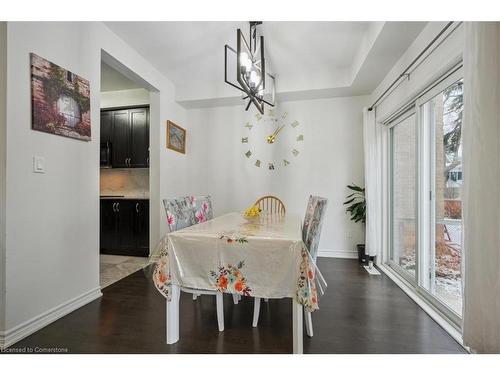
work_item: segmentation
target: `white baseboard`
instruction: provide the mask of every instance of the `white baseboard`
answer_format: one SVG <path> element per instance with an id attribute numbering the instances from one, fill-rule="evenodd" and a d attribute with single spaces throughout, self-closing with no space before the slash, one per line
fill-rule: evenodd
<path id="1" fill-rule="evenodd" d="M 91 290 L 65 302 L 43 313 L 20 324 L 6 331 L 0 332 L 0 349 L 6 348 L 55 321 L 94 300 L 102 296 L 100 286 Z"/>
<path id="2" fill-rule="evenodd" d="M 325 249 L 321 249 L 319 250 L 318 251 L 318 257 L 340 258 L 349 259 L 357 259 L 358 257 L 357 251 L 345 250 L 335 250 Z"/>

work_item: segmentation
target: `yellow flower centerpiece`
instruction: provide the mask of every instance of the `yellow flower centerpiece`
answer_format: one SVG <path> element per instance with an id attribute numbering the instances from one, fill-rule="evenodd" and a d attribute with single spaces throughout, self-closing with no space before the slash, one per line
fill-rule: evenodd
<path id="1" fill-rule="evenodd" d="M 258 206 L 254 205 L 252 206 L 251 206 L 245 210 L 244 215 L 247 218 L 253 218 L 258 217 L 261 211 L 262 211 Z"/>

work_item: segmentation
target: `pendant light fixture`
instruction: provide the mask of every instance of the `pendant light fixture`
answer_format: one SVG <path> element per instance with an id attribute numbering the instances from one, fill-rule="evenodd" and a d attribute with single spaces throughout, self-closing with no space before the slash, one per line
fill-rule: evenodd
<path id="1" fill-rule="evenodd" d="M 257 37 L 257 26 L 263 23 L 259 21 L 250 21 L 249 44 L 242 33 L 241 29 L 237 29 L 237 48 L 236 50 L 225 44 L 225 82 L 230 85 L 240 90 L 244 93 L 243 100 L 248 100 L 246 111 L 252 102 L 260 113 L 264 115 L 264 103 L 274 107 L 275 103 L 275 76 L 266 71 L 264 48 L 264 36 Z M 228 81 L 228 50 L 236 55 L 236 83 Z M 266 93 L 266 83 L 270 90 L 271 101 L 267 101 L 264 97 Z"/>

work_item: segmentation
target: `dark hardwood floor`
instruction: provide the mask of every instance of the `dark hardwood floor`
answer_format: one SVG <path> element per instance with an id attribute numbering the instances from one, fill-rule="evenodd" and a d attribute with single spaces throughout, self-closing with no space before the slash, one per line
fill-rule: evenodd
<path id="1" fill-rule="evenodd" d="M 273 300 L 262 304 L 258 328 L 252 328 L 253 300 L 247 297 L 238 305 L 233 304 L 231 296 L 226 295 L 224 303 L 225 331 L 219 334 L 217 327 L 215 300 L 214 296 L 203 296 L 194 302 L 191 295 L 182 293 L 180 312 L 181 317 L 180 342 L 170 346 L 165 344 L 165 299 L 155 290 L 147 270 L 137 272 L 104 289 L 103 297 L 83 307 L 17 343 L 13 347 L 52 347 L 67 348 L 70 353 L 292 353 L 291 326 L 291 299 Z M 462 347 L 456 342 L 385 275 L 379 277 L 369 276 L 355 260 L 319 258 L 319 266 L 328 282 L 326 294 L 320 299 L 320 310 L 313 314 L 314 338 L 304 337 L 304 353 L 465 353 Z"/>

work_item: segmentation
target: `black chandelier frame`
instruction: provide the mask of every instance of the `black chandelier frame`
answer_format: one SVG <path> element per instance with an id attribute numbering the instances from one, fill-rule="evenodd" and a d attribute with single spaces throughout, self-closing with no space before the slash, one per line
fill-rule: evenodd
<path id="1" fill-rule="evenodd" d="M 249 99 L 245 110 L 248 110 L 252 102 L 260 113 L 264 115 L 264 103 L 274 108 L 275 104 L 275 76 L 266 71 L 264 48 L 264 37 L 261 35 L 257 41 L 257 26 L 263 23 L 260 21 L 250 21 L 249 44 L 243 34 L 241 29 L 237 29 L 237 49 L 235 50 L 227 44 L 225 46 L 225 54 L 224 77 L 226 83 L 236 88 L 244 93 L 243 100 Z M 260 80 L 256 83 L 252 85 L 249 79 L 249 75 L 245 74 L 247 71 L 243 68 L 242 53 L 246 53 L 252 63 L 252 67 L 260 72 Z M 228 51 L 233 52 L 236 56 L 236 78 L 238 85 L 228 80 Z M 266 86 L 266 82 L 271 82 L 271 102 L 264 98 Z"/>

